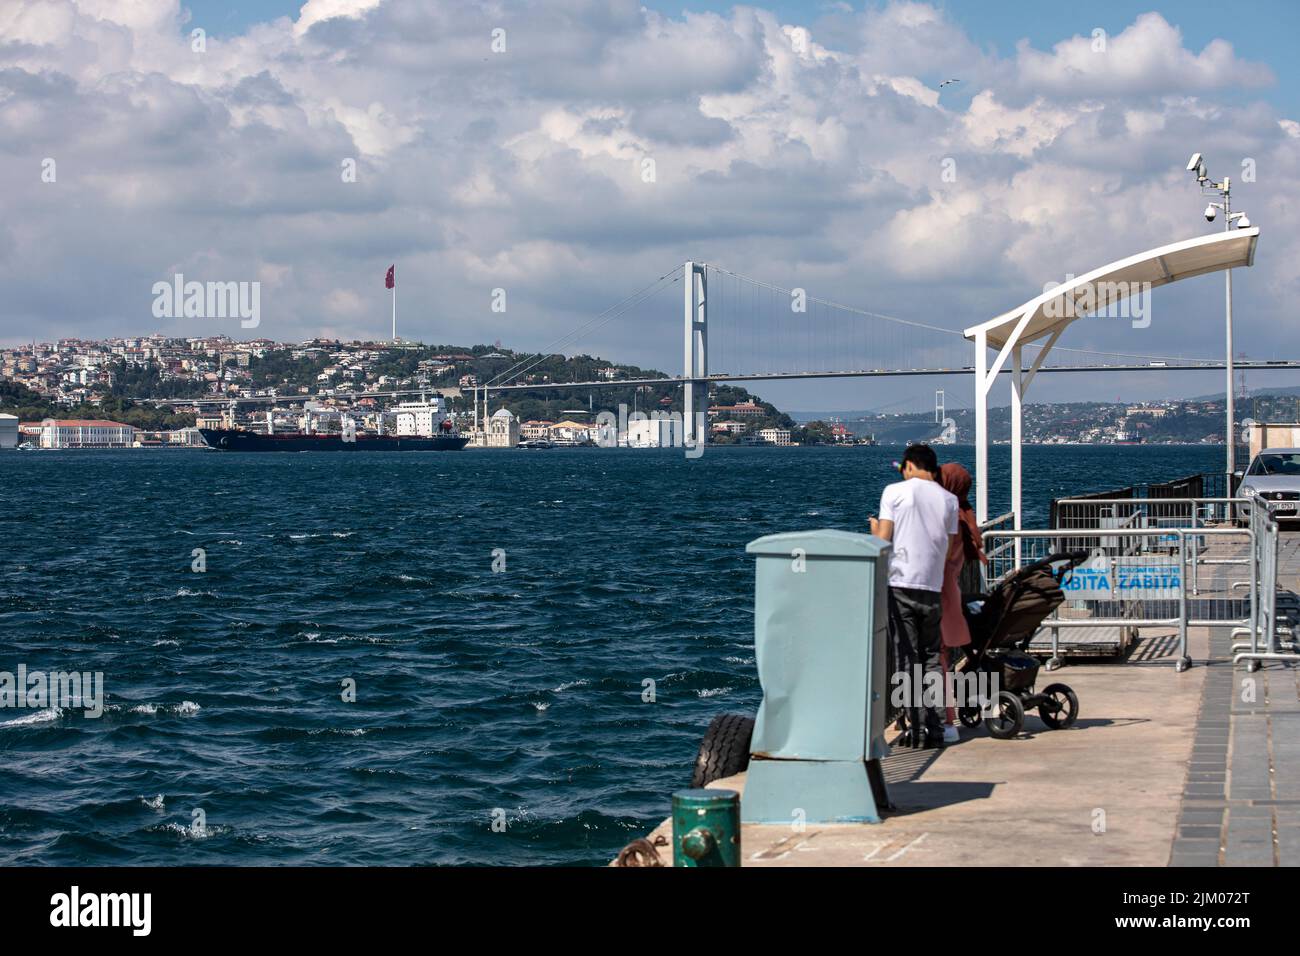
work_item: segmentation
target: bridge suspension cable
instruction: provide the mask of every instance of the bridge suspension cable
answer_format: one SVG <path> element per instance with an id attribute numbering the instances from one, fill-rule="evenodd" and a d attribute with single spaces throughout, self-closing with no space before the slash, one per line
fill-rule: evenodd
<path id="1" fill-rule="evenodd" d="M 780 378 L 962 373 L 971 371 L 971 345 L 959 330 L 850 305 L 828 297 L 808 294 L 804 288 L 788 288 L 712 264 L 696 263 L 692 268 L 704 270 L 707 352 L 707 377 L 722 380 L 755 381 Z M 677 350 L 682 312 L 680 304 L 654 301 L 656 297 L 684 279 L 680 265 L 551 342 L 543 351 L 523 356 L 479 388 L 525 388 L 520 379 L 543 362 L 640 307 L 654 311 L 642 328 L 652 329 L 666 346 L 657 348 L 649 364 L 658 365 Z M 1216 360 L 1143 354 L 1056 345 L 1054 351 L 1100 359 L 1099 364 L 1048 364 L 1043 370 L 1131 369 L 1155 364 L 1172 368 L 1207 367 Z M 676 378 L 676 362 L 667 358 L 669 379 Z M 1027 344 L 1026 350 L 1037 350 L 1042 346 Z"/>
<path id="2" fill-rule="evenodd" d="M 594 332 L 656 294 L 666 285 L 671 284 L 680 278 L 683 267 L 679 266 L 648 285 L 610 307 L 592 319 L 551 343 L 534 358 L 521 360 L 492 378 L 486 386 L 505 385 L 519 378 L 565 346 L 573 344 L 579 337 Z"/>

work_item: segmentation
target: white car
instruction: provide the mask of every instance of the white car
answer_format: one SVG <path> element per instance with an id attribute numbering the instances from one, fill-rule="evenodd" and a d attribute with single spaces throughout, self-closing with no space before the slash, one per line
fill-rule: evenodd
<path id="1" fill-rule="evenodd" d="M 1266 501 L 1275 518 L 1282 519 L 1300 519 L 1300 448 L 1269 448 L 1260 451 L 1242 477 L 1237 493 L 1237 497 L 1255 500 Z M 1243 523 L 1249 520 L 1251 508 L 1247 505 L 1240 505 L 1238 509 L 1238 519 Z"/>

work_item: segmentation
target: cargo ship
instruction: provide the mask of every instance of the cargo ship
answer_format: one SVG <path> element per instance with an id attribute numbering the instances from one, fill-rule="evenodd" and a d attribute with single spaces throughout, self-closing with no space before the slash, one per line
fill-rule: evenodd
<path id="1" fill-rule="evenodd" d="M 224 451 L 449 451 L 462 449 L 470 441 L 467 437 L 455 434 L 439 435 L 434 437 L 356 434 L 348 441 L 343 434 L 324 434 L 292 433 L 264 434 L 241 429 L 204 429 L 199 432 L 209 447 Z"/>
<path id="2" fill-rule="evenodd" d="M 275 432 L 269 412 L 266 433 L 240 428 L 199 428 L 200 435 L 208 446 L 221 451 L 288 452 L 315 451 L 459 451 L 468 444 L 469 438 L 458 433 L 440 398 L 425 402 L 403 403 L 384 413 L 380 419 L 380 434 L 358 433 L 351 418 L 334 411 L 308 407 L 302 419 L 302 430 L 294 432 Z M 322 430 L 318 424 L 320 418 L 338 418 L 338 431 Z"/>

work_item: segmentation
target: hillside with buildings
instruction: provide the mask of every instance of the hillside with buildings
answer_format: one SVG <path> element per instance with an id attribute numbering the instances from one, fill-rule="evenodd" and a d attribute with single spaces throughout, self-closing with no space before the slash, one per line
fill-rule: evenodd
<path id="1" fill-rule="evenodd" d="M 603 410 L 627 418 L 681 416 L 681 389 L 675 384 L 646 383 L 664 373 L 586 355 L 539 355 L 513 351 L 498 344 L 468 346 L 316 339 L 297 344 L 260 339 L 239 343 L 224 336 L 184 338 L 154 336 L 100 340 L 69 339 L 0 349 L 0 412 L 20 418 L 25 436 L 39 441 L 41 422 L 56 422 L 68 434 L 107 434 L 106 425 L 131 426 L 146 443 L 196 444 L 191 425 L 238 425 L 252 429 L 300 427 L 301 416 L 292 410 L 309 401 L 325 417 L 347 415 L 363 430 L 379 428 L 386 409 L 426 392 L 443 398 L 463 430 L 476 434 L 478 443 L 512 445 L 522 440 L 580 445 L 596 441 L 595 418 Z M 789 416 L 740 387 L 719 385 L 711 389 L 710 429 L 717 443 L 791 444 L 795 424 Z M 601 387 L 526 389 L 566 382 L 598 382 Z M 493 392 L 484 405 L 481 387 L 506 382 L 520 388 Z M 672 436 L 645 430 L 644 443 L 657 444 Z M 129 433 L 112 431 L 113 444 L 130 444 Z"/>
<path id="2" fill-rule="evenodd" d="M 60 434 L 106 436 L 121 444 L 197 444 L 196 424 L 296 430 L 305 402 L 336 422 L 346 415 L 362 430 L 380 429 L 387 409 L 425 393 L 442 396 L 460 428 L 485 445 L 597 443 L 596 419 L 602 410 L 633 424 L 628 442 L 639 447 L 673 443 L 671 426 L 636 424 L 638 418 L 671 418 L 682 413 L 680 385 L 645 381 L 664 377 L 662 372 L 584 355 L 520 353 L 497 344 L 468 346 L 316 339 L 300 343 L 278 343 L 264 338 L 240 343 L 225 337 L 179 338 L 156 335 L 102 340 L 66 339 L 0 349 L 0 414 L 16 417 L 27 440 L 40 440 L 42 421 L 59 422 Z M 1024 406 L 1024 440 L 1035 443 L 1217 443 L 1222 440 L 1223 398 L 1203 397 L 1137 403 L 1076 402 Z M 709 436 L 713 444 L 832 444 L 870 436 L 884 444 L 937 439 L 944 428 L 931 413 L 800 415 L 802 422 L 738 386 L 717 384 L 709 389 Z M 1300 398 L 1293 389 L 1282 388 L 1237 398 L 1237 418 L 1291 422 L 1300 417 Z M 974 441 L 974 417 L 970 409 L 949 409 L 956 443 Z M 1010 439 L 1010 409 L 1004 406 L 990 409 L 991 439 L 1002 442 Z M 493 392 L 484 406 L 481 387 L 508 381 L 518 389 Z M 527 389 L 566 382 L 598 382 L 600 387 Z"/>
<path id="3" fill-rule="evenodd" d="M 1042 404 L 1026 403 L 1023 412 L 1024 441 L 1038 444 L 1217 444 L 1223 441 L 1225 399 L 1200 397 L 1135 403 L 1077 402 Z M 833 419 L 857 435 L 874 435 L 883 445 L 934 440 L 944 429 L 931 413 L 849 413 L 832 418 L 823 414 L 804 427 L 816 428 Z M 1300 397 L 1282 388 L 1276 392 L 1262 390 L 1236 400 L 1236 419 L 1279 422 L 1300 420 Z M 990 438 L 996 442 L 1010 442 L 1011 422 L 1010 406 L 996 406 L 989 409 Z M 975 423 L 972 409 L 949 409 L 947 415 L 955 424 L 955 442 L 973 445 Z M 808 416 L 796 413 L 797 418 L 808 420 Z"/>

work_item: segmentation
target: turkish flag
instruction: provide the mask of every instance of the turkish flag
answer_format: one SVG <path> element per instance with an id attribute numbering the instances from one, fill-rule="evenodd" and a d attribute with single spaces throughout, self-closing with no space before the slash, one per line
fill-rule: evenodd
<path id="1" fill-rule="evenodd" d="M 392 290 L 395 286 L 395 265 L 392 265 L 387 272 L 385 282 L 385 287 Z"/>

